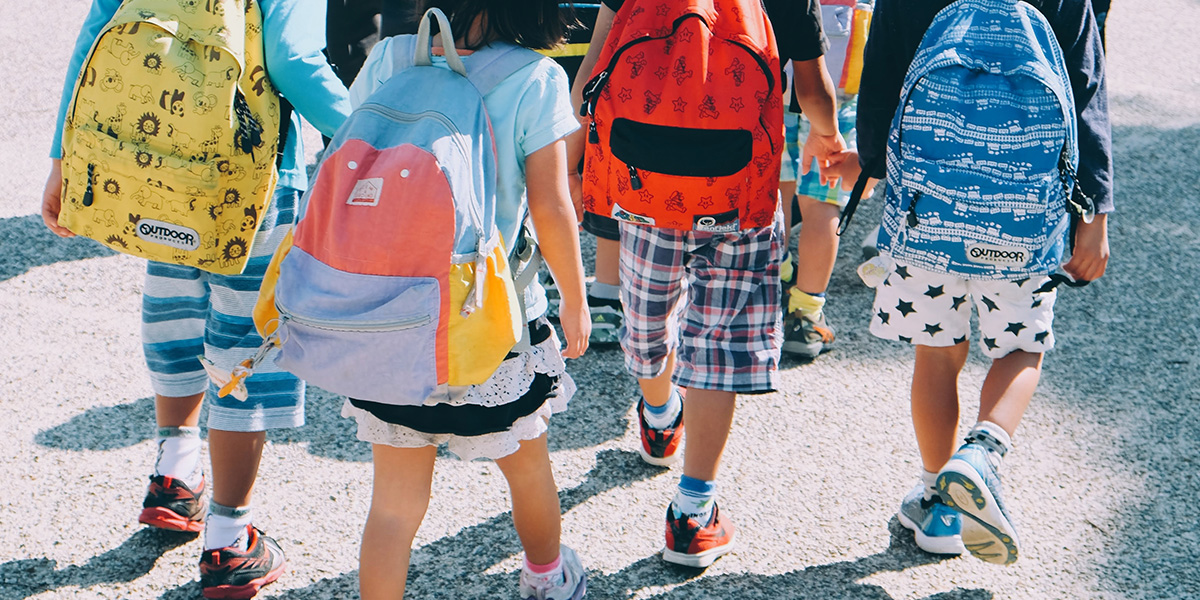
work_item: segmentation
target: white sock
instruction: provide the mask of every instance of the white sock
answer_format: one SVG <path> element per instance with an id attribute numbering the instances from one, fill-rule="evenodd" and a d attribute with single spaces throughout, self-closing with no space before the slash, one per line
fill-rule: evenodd
<path id="1" fill-rule="evenodd" d="M 522 579 L 532 585 L 537 590 L 548 590 L 563 584 L 565 577 L 564 569 L 561 555 L 552 562 L 546 565 L 537 565 L 529 561 L 527 556 L 524 560 Z"/>
<path id="2" fill-rule="evenodd" d="M 673 390 L 670 398 L 667 403 L 659 407 L 652 406 L 648 403 L 643 403 L 643 408 L 642 412 L 649 426 L 656 429 L 664 429 L 671 426 L 674 423 L 682 409 L 682 400 L 678 390 Z"/>
<path id="3" fill-rule="evenodd" d="M 194 490 L 201 480 L 200 459 L 201 441 L 198 427 L 163 427 L 158 429 L 156 440 L 158 447 L 154 470 L 156 475 L 168 476 L 181 480 Z"/>
<path id="4" fill-rule="evenodd" d="M 617 285 L 608 284 L 597 282 L 593 282 L 588 290 L 588 295 L 600 299 L 619 300 L 620 287 Z"/>
<path id="5" fill-rule="evenodd" d="M 979 421 L 972 429 L 971 433 L 979 432 L 989 437 L 998 442 L 1001 448 L 999 452 L 1002 456 L 1012 449 L 1012 443 L 1011 438 L 1007 432 L 1002 427 L 995 423 L 987 421 Z"/>
<path id="6" fill-rule="evenodd" d="M 248 538 L 243 539 L 247 526 L 252 523 L 252 512 L 251 507 L 230 507 L 218 504 L 210 501 L 209 508 L 205 521 L 204 540 L 204 550 L 220 549 L 237 545 L 244 551 L 244 546 Z"/>
<path id="7" fill-rule="evenodd" d="M 921 470 L 920 479 L 924 489 L 924 498 L 927 500 L 937 494 L 936 489 L 936 480 L 939 473 L 927 471 L 922 468 Z"/>

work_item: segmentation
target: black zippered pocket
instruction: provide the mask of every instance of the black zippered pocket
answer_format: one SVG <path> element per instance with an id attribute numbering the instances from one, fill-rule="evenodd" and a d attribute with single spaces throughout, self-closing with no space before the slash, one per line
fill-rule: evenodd
<path id="1" fill-rule="evenodd" d="M 613 156 L 634 168 L 660 174 L 696 177 L 722 177 L 734 175 L 749 165 L 753 157 L 753 135 L 750 131 L 738 129 L 696 129 L 657 125 L 619 118 L 613 122 L 610 143 Z"/>

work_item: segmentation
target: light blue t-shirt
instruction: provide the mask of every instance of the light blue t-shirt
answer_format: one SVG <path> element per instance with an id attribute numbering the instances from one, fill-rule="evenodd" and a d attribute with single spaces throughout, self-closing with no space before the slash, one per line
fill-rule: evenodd
<path id="1" fill-rule="evenodd" d="M 493 88 L 484 98 L 496 145 L 497 169 L 497 199 L 496 214 L 497 226 L 507 244 L 516 239 L 528 210 L 526 192 L 525 161 L 526 157 L 577 130 L 580 126 L 571 108 L 567 74 L 553 59 L 544 58 L 515 72 Z M 388 38 L 376 44 L 350 88 L 350 104 L 356 109 L 394 73 L 391 44 L 396 38 Z M 526 292 L 527 315 L 532 319 L 543 314 L 546 309 L 545 291 L 535 282 Z M 433 64 L 449 69 L 445 59 L 434 55 Z"/>

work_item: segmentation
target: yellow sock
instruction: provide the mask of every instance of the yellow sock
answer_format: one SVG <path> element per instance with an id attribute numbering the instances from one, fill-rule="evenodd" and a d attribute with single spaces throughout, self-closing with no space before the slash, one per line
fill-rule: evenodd
<path id="1" fill-rule="evenodd" d="M 806 293 L 793 286 L 789 291 L 788 313 L 798 312 L 800 316 L 811 316 L 819 314 L 823 309 L 826 299 L 823 294 L 816 296 Z"/>
<path id="2" fill-rule="evenodd" d="M 784 258 L 780 265 L 780 277 L 783 282 L 792 282 L 795 274 L 795 264 L 791 254 L 789 252 Z"/>

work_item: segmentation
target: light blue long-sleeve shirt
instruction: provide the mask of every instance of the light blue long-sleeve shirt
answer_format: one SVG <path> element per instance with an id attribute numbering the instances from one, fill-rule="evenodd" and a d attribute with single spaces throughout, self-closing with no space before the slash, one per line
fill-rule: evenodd
<path id="1" fill-rule="evenodd" d="M 347 89 L 336 76 L 323 55 L 325 37 L 326 3 L 322 0 L 258 0 L 263 19 L 264 58 L 271 82 L 305 119 L 326 136 L 331 136 L 350 114 Z M 111 19 L 121 5 L 122 0 L 93 0 L 92 6 L 79 34 L 68 69 L 51 148 L 51 158 L 62 158 L 61 143 L 65 116 L 82 63 L 102 29 Z M 280 172 L 279 185 L 303 191 L 307 186 L 299 117 L 293 114 Z"/>

